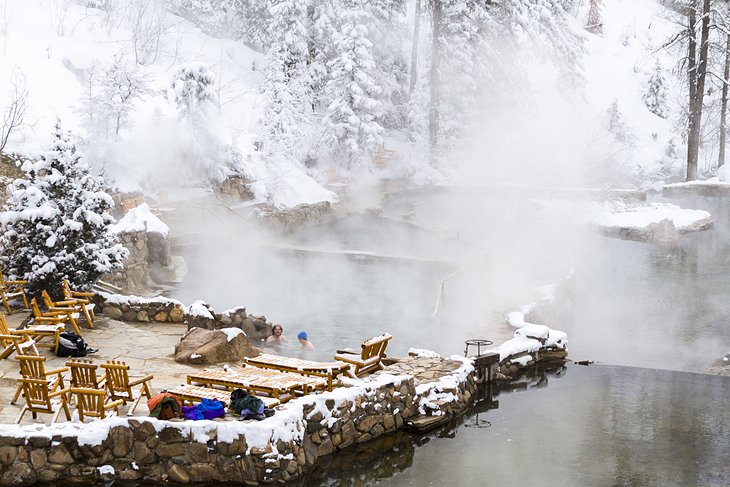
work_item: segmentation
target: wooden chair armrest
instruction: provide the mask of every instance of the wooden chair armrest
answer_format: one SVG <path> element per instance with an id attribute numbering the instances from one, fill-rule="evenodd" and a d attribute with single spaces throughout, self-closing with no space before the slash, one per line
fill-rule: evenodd
<path id="1" fill-rule="evenodd" d="M 47 316 L 37 317 L 33 318 L 34 322 L 35 322 L 44 323 L 42 322 L 51 323 L 58 323 L 62 322 L 66 320 L 66 314 L 62 314 L 64 315 L 51 316 Z"/>
<path id="2" fill-rule="evenodd" d="M 104 405 L 105 410 L 106 409 L 109 409 L 120 406 L 121 405 L 125 402 L 124 401 L 120 399 L 116 400 L 115 400 Z"/>
<path id="3" fill-rule="evenodd" d="M 70 393 L 70 389 L 66 388 L 67 389 L 61 389 L 57 391 L 53 392 L 49 394 L 49 398 L 58 397 L 56 396 L 62 395 L 66 395 Z"/>
<path id="4" fill-rule="evenodd" d="M 76 312 L 76 309 L 72 307 L 63 307 L 56 306 L 49 308 L 46 313 L 47 314 L 51 314 L 58 315 L 63 314 L 72 313 Z"/>
<path id="5" fill-rule="evenodd" d="M 26 329 L 22 329 L 8 330 L 10 331 L 10 335 L 14 335 L 17 339 L 17 337 L 22 336 L 27 337 L 33 334 L 33 333 L 32 329 L 24 328 Z"/>
<path id="6" fill-rule="evenodd" d="M 358 365 L 362 364 L 362 361 L 351 358 L 346 356 L 336 355 L 334 356 L 335 360 L 337 360 L 350 364 L 354 365 Z"/>
<path id="7" fill-rule="evenodd" d="M 45 373 L 47 376 L 50 375 L 58 374 L 63 373 L 68 371 L 70 369 L 67 367 L 62 367 L 58 368 L 50 370 L 46 370 Z"/>
<path id="8" fill-rule="evenodd" d="M 16 341 L 21 339 L 20 333 L 16 333 L 18 334 L 0 334 L 0 340 Z"/>
<path id="9" fill-rule="evenodd" d="M 345 348 L 347 349 L 340 349 L 336 350 L 337 355 L 338 354 L 351 354 L 360 355 L 362 351 L 349 348 Z"/>
<path id="10" fill-rule="evenodd" d="M 71 294 L 74 297 L 92 297 L 96 294 L 92 292 L 90 292 L 72 291 Z"/>
<path id="11" fill-rule="evenodd" d="M 147 375 L 143 377 L 129 382 L 129 387 L 135 386 L 153 379 L 153 375 Z"/>
<path id="12" fill-rule="evenodd" d="M 24 285 L 28 283 L 28 281 L 26 280 L 6 280 L 5 283 L 9 285 Z"/>
<path id="13" fill-rule="evenodd" d="M 71 307 L 72 307 L 78 303 L 78 300 L 73 299 L 73 300 L 54 301 L 55 305 L 52 309 L 56 308 Z"/>

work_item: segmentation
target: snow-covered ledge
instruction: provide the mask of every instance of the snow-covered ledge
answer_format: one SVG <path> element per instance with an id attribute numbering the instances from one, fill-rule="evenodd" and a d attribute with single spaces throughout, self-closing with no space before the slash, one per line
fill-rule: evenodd
<path id="1" fill-rule="evenodd" d="M 512 380 L 516 378 L 526 370 L 536 365 L 547 365 L 564 362 L 567 358 L 567 347 L 568 341 L 566 332 L 554 330 L 547 326 L 529 323 L 525 322 L 523 312 L 511 312 L 508 317 L 508 324 L 517 328 L 513 338 L 496 347 L 490 348 L 486 352 L 499 353 L 499 369 L 494 379 L 501 380 Z"/>

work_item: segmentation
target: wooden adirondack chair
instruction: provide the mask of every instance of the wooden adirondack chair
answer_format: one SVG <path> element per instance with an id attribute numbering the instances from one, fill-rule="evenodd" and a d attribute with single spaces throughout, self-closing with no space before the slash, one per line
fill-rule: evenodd
<path id="1" fill-rule="evenodd" d="M 25 379 L 40 379 L 49 381 L 49 390 L 52 392 L 59 388 L 64 389 L 63 373 L 67 372 L 69 368 L 63 367 L 50 370 L 45 370 L 45 364 L 46 358 L 41 356 L 25 355 L 17 355 L 16 358 L 19 361 L 21 377 Z M 18 384 L 16 391 L 10 403 L 15 405 L 22 391 L 22 384 Z"/>
<path id="2" fill-rule="evenodd" d="M 83 311 L 81 304 L 76 299 L 57 301 L 53 301 L 48 292 L 44 289 L 41 294 L 44 305 L 50 313 L 68 313 L 71 315 L 71 319 L 78 323 L 77 319 Z M 93 324 L 88 326 L 93 329 Z"/>
<path id="3" fill-rule="evenodd" d="M 94 295 L 94 293 L 90 292 L 75 291 L 70 288 L 70 285 L 67 279 L 62 279 L 62 288 L 65 301 L 74 300 L 84 314 L 86 320 L 89 327 L 93 328 L 95 316 L 94 311 L 95 304 L 91 303 L 91 299 Z"/>
<path id="4" fill-rule="evenodd" d="M 106 386 L 112 400 L 121 399 L 125 405 L 127 401 L 135 401 L 133 407 L 127 414 L 132 416 L 144 394 L 149 400 L 152 396 L 149 382 L 153 379 L 153 375 L 147 375 L 143 377 L 131 380 L 129 376 L 129 367 L 126 363 L 119 361 L 109 361 L 100 365 L 106 370 Z M 136 400 L 132 387 L 140 386 Z"/>
<path id="5" fill-rule="evenodd" d="M 367 339 L 362 343 L 360 352 L 348 349 L 342 350 L 338 350 L 334 358 L 354 366 L 350 373 L 356 377 L 361 377 L 370 373 L 383 369 L 382 359 L 386 357 L 385 352 L 388 343 L 392 336 L 386 332 L 381 335 Z"/>
<path id="6" fill-rule="evenodd" d="M 15 335 L 25 337 L 25 342 L 35 339 L 39 341 L 46 337 L 54 337 L 54 345 L 51 347 L 57 351 L 60 337 L 60 333 L 64 331 L 65 327 L 64 323 L 43 325 L 29 326 L 23 329 L 17 330 L 10 330 L 7 324 L 6 318 L 4 314 L 0 313 L 0 334 L 5 335 Z M 7 352 L 7 356 L 9 356 L 11 352 Z M 7 350 L 2 354 L 4 355 Z M 37 355 L 37 349 L 35 351 Z"/>
<path id="7" fill-rule="evenodd" d="M 66 419 L 70 421 L 71 417 L 67 399 L 68 390 L 64 389 L 53 391 L 51 389 L 51 382 L 47 379 L 30 379 L 23 378 L 18 379 L 26 402 L 15 423 L 20 423 L 24 415 L 27 411 L 31 411 L 33 419 L 37 419 L 37 413 L 54 414 L 51 424 L 58 420 L 61 411 L 65 412 Z M 58 398 L 59 402 L 58 409 L 54 411 L 54 405 L 52 400 Z"/>
<path id="8" fill-rule="evenodd" d="M 59 308 L 52 309 L 46 312 L 41 312 L 35 297 L 31 301 L 31 308 L 33 315 L 34 323 L 38 325 L 45 324 L 50 326 L 53 325 L 63 325 L 65 330 L 65 323 L 70 322 L 76 334 L 81 335 L 81 331 L 76 320 L 73 316 L 74 310 L 70 308 L 59 309 Z"/>
<path id="9" fill-rule="evenodd" d="M 0 298 L 8 314 L 13 314 L 9 304 L 9 301 L 16 299 L 21 299 L 24 305 L 24 309 L 29 309 L 28 300 L 23 286 L 28 282 L 24 280 L 5 280 L 1 270 L 0 273 Z"/>
<path id="10" fill-rule="evenodd" d="M 80 421 L 83 423 L 86 417 L 105 419 L 110 411 L 119 416 L 119 406 L 123 404 L 122 399 L 106 403 L 107 391 L 103 389 L 99 389 L 79 387 L 71 387 L 70 392 L 75 396 L 76 408 Z"/>
<path id="11" fill-rule="evenodd" d="M 105 391 L 107 390 L 103 387 L 107 376 L 103 375 L 99 378 L 97 375 L 98 365 L 94 364 L 91 360 L 76 358 L 66 362 L 66 366 L 71 370 L 71 380 L 70 378 L 71 387 L 76 388 L 83 388 L 100 389 Z"/>
<path id="12" fill-rule="evenodd" d="M 33 312 L 33 318 L 55 318 L 59 320 L 62 318 L 70 323 L 77 335 L 81 335 L 81 328 L 79 328 L 79 322 L 75 319 L 79 317 L 79 313 L 77 309 L 71 306 L 61 307 L 56 307 L 45 289 L 41 292 L 41 296 L 43 299 L 43 303 L 46 307 L 46 311 L 42 311 L 38 305 L 38 302 L 34 297 L 31 301 L 31 309 Z M 36 305 L 33 305 L 33 301 L 35 301 Z"/>

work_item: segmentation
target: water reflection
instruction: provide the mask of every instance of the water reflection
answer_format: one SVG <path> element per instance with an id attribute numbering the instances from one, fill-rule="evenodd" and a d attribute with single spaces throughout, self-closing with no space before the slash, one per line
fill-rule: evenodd
<path id="1" fill-rule="evenodd" d="M 501 391 L 493 401 L 488 395 L 464 416 L 434 433 L 422 437 L 399 434 L 334 456 L 317 471 L 310 474 L 295 485 L 364 485 L 523 486 L 722 486 L 730 484 L 730 412 L 726 406 L 730 400 L 730 378 L 659 370 L 594 365 L 589 367 L 574 366 L 524 379 L 509 391 Z"/>

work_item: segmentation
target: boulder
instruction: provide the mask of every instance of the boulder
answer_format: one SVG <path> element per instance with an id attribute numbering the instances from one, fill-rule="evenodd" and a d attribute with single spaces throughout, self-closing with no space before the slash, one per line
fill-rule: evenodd
<path id="1" fill-rule="evenodd" d="M 184 335 L 175 350 L 175 360 L 181 363 L 206 364 L 241 361 L 245 357 L 256 356 L 261 352 L 252 346 L 248 338 L 239 328 L 226 328 L 222 330 L 208 330 L 200 328 L 193 328 Z"/>

